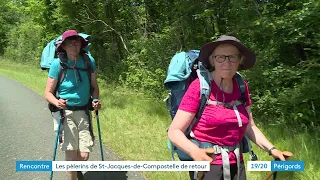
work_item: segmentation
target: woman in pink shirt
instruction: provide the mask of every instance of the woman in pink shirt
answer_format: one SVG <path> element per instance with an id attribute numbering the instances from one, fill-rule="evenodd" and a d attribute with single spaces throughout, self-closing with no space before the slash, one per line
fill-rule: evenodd
<path id="1" fill-rule="evenodd" d="M 221 102 L 226 103 L 238 100 L 240 97 L 240 91 L 234 76 L 237 71 L 249 69 L 254 66 L 256 59 L 254 53 L 246 47 L 237 39 L 231 36 L 222 36 L 214 42 L 207 43 L 200 51 L 199 59 L 206 68 L 211 71 L 212 78 L 211 85 L 210 101 L 205 108 L 198 122 L 193 126 L 192 131 L 195 139 L 200 142 L 207 142 L 213 145 L 224 146 L 229 147 L 229 152 L 225 151 L 228 161 L 228 168 L 224 167 L 222 153 L 215 154 L 213 157 L 208 156 L 205 150 L 196 145 L 186 137 L 184 133 L 194 118 L 200 105 L 200 88 L 199 79 L 194 80 L 190 85 L 181 102 L 178 110 L 169 129 L 168 134 L 170 141 L 177 147 L 189 155 L 196 161 L 211 161 L 210 171 L 204 174 L 203 180 L 230 179 L 246 180 L 246 174 L 242 154 L 240 153 L 240 161 L 237 166 L 237 154 L 235 151 L 245 134 L 257 145 L 274 157 L 281 160 L 285 160 L 282 152 L 276 149 L 273 144 L 268 141 L 264 135 L 255 124 L 250 110 L 251 100 L 248 85 L 245 81 L 245 103 L 236 107 L 237 112 L 232 108 L 228 108 L 224 106 L 215 104 L 210 102 Z M 191 174 L 189 178 L 193 179 Z"/>

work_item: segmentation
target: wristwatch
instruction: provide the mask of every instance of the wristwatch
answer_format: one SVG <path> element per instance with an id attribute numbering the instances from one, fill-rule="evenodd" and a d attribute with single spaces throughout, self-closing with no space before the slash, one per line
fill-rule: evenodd
<path id="1" fill-rule="evenodd" d="M 268 151 L 270 156 L 271 154 L 272 156 L 272 150 L 277 148 L 273 147 L 271 147 Z"/>

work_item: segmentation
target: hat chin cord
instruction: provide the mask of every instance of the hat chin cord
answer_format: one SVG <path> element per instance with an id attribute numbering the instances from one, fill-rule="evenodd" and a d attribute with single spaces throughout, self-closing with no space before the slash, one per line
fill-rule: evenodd
<path id="1" fill-rule="evenodd" d="M 223 80 L 224 80 L 221 76 L 221 80 L 219 85 L 219 89 L 221 89 L 223 98 L 223 101 L 221 102 L 225 102 L 225 97 L 223 91 Z M 218 92 L 216 95 L 216 101 L 218 101 Z"/>

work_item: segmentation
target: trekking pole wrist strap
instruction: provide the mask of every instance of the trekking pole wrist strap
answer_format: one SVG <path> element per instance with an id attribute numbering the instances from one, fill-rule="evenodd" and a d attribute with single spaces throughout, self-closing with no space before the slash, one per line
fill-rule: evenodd
<path id="1" fill-rule="evenodd" d="M 271 147 L 268 151 L 269 155 L 272 155 L 272 150 L 276 149 L 276 147 L 272 146 L 274 147 Z"/>

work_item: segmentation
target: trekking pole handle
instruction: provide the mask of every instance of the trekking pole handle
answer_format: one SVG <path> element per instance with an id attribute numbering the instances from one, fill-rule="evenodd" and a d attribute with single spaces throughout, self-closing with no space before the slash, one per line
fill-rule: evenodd
<path id="1" fill-rule="evenodd" d="M 97 99 L 93 99 L 94 104 L 95 103 L 99 102 L 99 100 Z M 98 115 L 98 110 L 95 110 L 95 114 Z"/>
<path id="2" fill-rule="evenodd" d="M 284 151 L 282 152 L 284 156 L 286 161 L 291 157 L 294 155 L 290 152 L 288 151 Z M 269 180 L 273 174 L 274 178 L 272 179 L 276 179 L 277 173 L 277 171 L 273 171 L 275 172 L 270 172 L 266 177 L 264 180 Z M 279 158 L 275 158 L 275 161 L 279 161 L 280 159 Z"/>

